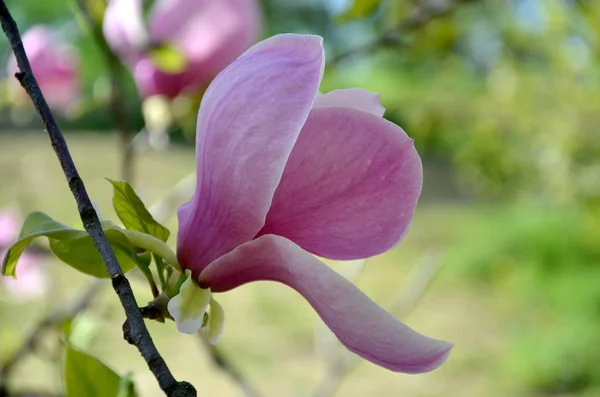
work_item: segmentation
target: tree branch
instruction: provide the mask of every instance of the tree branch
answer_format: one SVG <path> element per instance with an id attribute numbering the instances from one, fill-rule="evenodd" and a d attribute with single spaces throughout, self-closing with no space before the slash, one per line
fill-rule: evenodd
<path id="1" fill-rule="evenodd" d="M 260 395 L 234 364 L 226 354 L 216 346 L 210 344 L 203 333 L 199 331 L 198 335 L 200 342 L 205 348 L 210 357 L 213 362 L 213 364 L 226 374 L 235 382 L 245 397 L 260 397 Z"/>
<path id="2" fill-rule="evenodd" d="M 15 366 L 32 351 L 36 349 L 40 338 L 46 330 L 54 327 L 69 319 L 74 317 L 89 306 L 101 288 L 100 280 L 94 280 L 78 298 L 76 298 L 74 303 L 66 309 L 59 309 L 52 312 L 41 320 L 29 335 L 19 349 L 6 359 L 0 369 L 0 397 L 7 396 L 11 396 L 15 393 L 8 392 L 6 384 L 9 376 Z"/>
<path id="3" fill-rule="evenodd" d="M 107 240 L 87 192 L 73 161 L 64 138 L 32 72 L 30 64 L 24 49 L 18 28 L 7 7 L 4 0 L 0 0 L 0 20 L 2 28 L 10 42 L 13 51 L 20 71 L 15 76 L 29 95 L 45 126 L 53 148 L 57 156 L 73 195 L 77 203 L 79 213 L 85 229 L 89 233 L 105 264 L 109 277 L 125 311 L 127 317 L 126 321 L 130 328 L 131 341 L 138 349 L 156 378 L 162 390 L 170 397 L 196 396 L 196 390 L 188 382 L 179 382 L 174 378 L 161 355 L 158 351 L 147 329 L 129 282 L 125 276 Z"/>
<path id="4" fill-rule="evenodd" d="M 21 391 L 5 395 L 8 397 L 33 397 L 31 396 L 40 397 L 63 397 L 59 394 L 56 394 L 44 392 L 34 391 L 26 390 L 28 391 Z"/>
<path id="5" fill-rule="evenodd" d="M 86 4 L 85 0 L 76 0 L 82 15 L 86 22 L 98 46 L 104 57 L 110 80 L 110 107 L 113 118 L 120 137 L 121 157 L 121 177 L 133 185 L 135 148 L 132 142 L 133 136 L 133 132 L 129 125 L 123 101 L 124 95 L 122 88 L 123 86 L 123 68 L 119 60 L 109 46 L 104 37 L 101 25 L 94 20 L 90 14 Z"/>
<path id="6" fill-rule="evenodd" d="M 459 3 L 464 3 L 472 0 L 446 0 L 442 2 L 432 2 L 436 4 L 426 4 L 428 1 L 421 2 L 410 14 L 407 18 L 396 26 L 385 31 L 372 41 L 337 55 L 330 60 L 326 65 L 331 66 L 353 56 L 370 54 L 378 49 L 388 47 L 396 47 L 406 44 L 404 36 L 417 29 L 425 25 L 431 21 L 449 14 L 453 11 Z"/>

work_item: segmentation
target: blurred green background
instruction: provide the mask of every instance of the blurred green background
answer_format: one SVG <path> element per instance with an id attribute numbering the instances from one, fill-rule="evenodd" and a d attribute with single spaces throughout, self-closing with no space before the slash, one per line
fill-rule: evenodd
<path id="1" fill-rule="evenodd" d="M 264 36 L 285 32 L 306 32 L 324 35 L 328 65 L 321 91 L 358 86 L 379 93 L 388 118 L 404 128 L 414 139 L 425 166 L 424 192 L 409 235 L 398 248 L 368 261 L 352 279 L 373 299 L 391 311 L 424 273 L 437 273 L 431 286 L 405 320 L 424 334 L 455 342 L 456 347 L 447 364 L 432 373 L 415 376 L 395 374 L 365 362 L 343 377 L 330 370 L 339 350 L 314 313 L 295 293 L 281 286 L 260 283 L 241 288 L 220 298 L 227 315 L 225 335 L 219 345 L 263 396 L 532 396 L 600 396 L 600 135 L 600 2 L 596 0 L 296 0 L 263 0 Z M 92 196 L 108 218 L 115 218 L 110 209 L 112 190 L 103 177 L 119 178 L 120 146 L 105 96 L 108 76 L 95 41 L 81 26 L 74 1 L 8 0 L 8 4 L 22 30 L 39 22 L 55 27 L 79 49 L 85 105 L 78 113 L 60 119 L 73 155 Z M 65 223 L 77 224 L 76 207 L 38 120 L 24 109 L 15 110 L 5 94 L 0 99 L 0 208 L 16 208 L 24 214 L 38 209 Z M 122 340 L 121 327 L 124 315 L 108 285 L 90 308 L 77 317 L 77 343 L 122 374 L 131 370 L 141 396 L 162 395 L 135 349 Z M 31 300 L 16 299 L 0 287 L 0 363 L 22 344 L 25 336 L 48 311 L 70 301 L 85 285 L 85 277 L 47 257 L 43 265 L 50 277 L 48 292 Z M 239 387 L 213 365 L 197 338 L 176 333 L 174 324 L 150 324 L 150 330 L 177 378 L 192 381 L 202 396 L 244 396 Z M 135 158 L 135 187 L 148 204 L 162 199 L 177 182 L 194 170 L 194 156 L 189 119 L 172 127 L 172 144 L 163 151 L 142 150 Z M 15 389 L 34 390 L 50 396 L 61 394 L 59 330 L 45 338 L 41 347 L 18 365 L 9 382 Z M 135 87 L 130 79 L 124 87 L 127 120 L 138 131 L 144 123 Z M 139 303 L 151 299 L 142 279 L 133 277 Z M 7 40 L 0 40 L 0 65 L 9 57 Z M 331 264 L 348 275 L 354 271 L 346 264 Z M 323 393 L 323 379 L 340 386 Z M 167 223 L 175 228 L 173 216 Z"/>

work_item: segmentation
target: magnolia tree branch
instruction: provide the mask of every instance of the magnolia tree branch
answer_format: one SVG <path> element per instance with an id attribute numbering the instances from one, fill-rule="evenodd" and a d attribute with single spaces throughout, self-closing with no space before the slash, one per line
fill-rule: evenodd
<path id="1" fill-rule="evenodd" d="M 368 55 L 381 48 L 390 47 L 398 47 L 406 44 L 405 40 L 405 36 L 423 26 L 433 20 L 447 15 L 454 11 L 460 3 L 465 3 L 473 0 L 440 0 L 436 1 L 428 0 L 424 0 L 419 3 L 406 19 L 390 29 L 384 31 L 376 38 L 372 41 L 337 55 L 328 62 L 328 66 L 334 65 L 346 59 L 358 55 Z"/>
<path id="2" fill-rule="evenodd" d="M 228 356 L 218 347 L 210 344 L 203 333 L 199 332 L 198 336 L 200 343 L 204 346 L 214 365 L 230 377 L 233 382 L 236 383 L 244 397 L 260 397 L 260 395 L 242 373 L 234 364 Z"/>
<path id="3" fill-rule="evenodd" d="M 237 385 L 244 397 L 259 397 L 261 396 L 251 383 L 244 375 L 230 357 L 218 347 L 210 344 L 202 330 L 197 334 L 201 347 L 205 350 L 214 365 L 231 379 Z M 150 211 L 155 219 L 159 222 L 166 222 L 176 211 L 177 207 L 191 198 L 194 192 L 196 179 L 196 174 L 192 173 L 185 177 L 171 190 L 160 200 L 150 207 Z M 162 315 L 162 310 L 152 304 L 142 307 L 142 312 L 145 318 L 154 319 Z"/>
<path id="4" fill-rule="evenodd" d="M 179 382 L 174 378 L 155 345 L 148 331 L 129 282 L 125 276 L 104 234 L 102 227 L 73 161 L 64 138 L 33 74 L 23 46 L 22 41 L 18 28 L 7 7 L 4 0 L 0 0 L 0 21 L 4 32 L 9 40 L 17 61 L 19 72 L 15 75 L 31 99 L 45 126 L 53 148 L 56 154 L 77 204 L 81 219 L 86 230 L 92 239 L 104 262 L 113 287 L 119 298 L 127 316 L 126 324 L 130 330 L 130 340 L 138 349 L 156 378 L 162 390 L 170 397 L 196 396 L 196 390 L 188 382 Z"/>
<path id="5" fill-rule="evenodd" d="M 36 397 L 62 397 L 61 395 L 57 394 L 46 393 L 46 392 L 31 391 L 27 390 L 29 391 L 21 391 L 14 393 L 8 394 L 7 397 L 31 397 L 35 396 Z"/>
<path id="6" fill-rule="evenodd" d="M 123 68 L 119 60 L 109 46 L 104 37 L 101 24 L 94 20 L 90 14 L 85 0 L 76 0 L 82 15 L 86 22 L 104 58 L 108 72 L 110 81 L 110 107 L 113 119 L 117 128 L 120 137 L 121 155 L 121 174 L 123 179 L 133 184 L 135 147 L 132 143 L 133 133 L 128 121 L 123 101 L 124 95 L 122 88 L 123 86 Z"/>
<path id="7" fill-rule="evenodd" d="M 407 287 L 403 289 L 401 293 L 395 301 L 390 312 L 397 318 L 404 318 L 415 308 L 425 294 L 441 268 L 441 260 L 433 255 L 427 255 L 417 267 Z M 362 361 L 359 357 L 344 350 L 331 361 L 326 371 L 324 378 L 317 386 L 310 397 L 329 397 L 333 396 L 347 375 L 357 368 Z"/>

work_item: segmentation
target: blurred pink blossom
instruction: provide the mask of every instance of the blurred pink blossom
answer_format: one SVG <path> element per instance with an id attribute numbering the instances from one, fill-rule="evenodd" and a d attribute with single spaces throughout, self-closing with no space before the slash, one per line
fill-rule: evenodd
<path id="1" fill-rule="evenodd" d="M 40 256 L 29 251 L 24 251 L 19 259 L 16 269 L 17 280 L 10 277 L 4 277 L 0 276 L 0 284 L 11 294 L 16 298 L 27 299 L 38 297 L 44 294 L 48 288 L 48 281 L 46 273 L 40 265 L 41 260 Z M 6 251 L 18 238 L 20 225 L 18 217 L 11 210 L 0 211 L 0 258 L 4 258 Z"/>
<path id="2" fill-rule="evenodd" d="M 77 65 L 74 49 L 59 39 L 45 26 L 37 25 L 26 32 L 23 36 L 23 43 L 31 65 L 33 72 L 48 103 L 54 110 L 65 111 L 76 102 L 79 94 L 79 87 Z M 13 94 L 19 97 L 25 97 L 25 92 L 16 79 L 11 77 L 18 71 L 15 56 L 11 55 L 8 64 L 8 71 L 11 90 Z"/>
<path id="3" fill-rule="evenodd" d="M 12 211 L 8 210 L 3 210 L 5 211 L 0 211 L 0 249 L 9 245 L 13 243 L 16 239 L 19 233 L 19 221 L 16 215 Z"/>
<path id="4" fill-rule="evenodd" d="M 178 259 L 183 269 L 189 269 L 202 287 L 218 293 L 227 291 L 249 282 L 267 280 L 286 284 L 301 294 L 348 349 L 370 361 L 394 371 L 416 373 L 431 371 L 446 361 L 453 344 L 423 336 L 397 320 L 371 300 L 350 282 L 312 255 L 341 260 L 365 258 L 382 253 L 397 245 L 407 232 L 415 210 L 422 186 L 422 164 L 411 140 L 401 128 L 383 118 L 384 108 L 380 105 L 378 95 L 359 89 L 338 90 L 318 96 L 324 65 L 322 40 L 319 36 L 290 34 L 276 36 L 256 44 L 219 74 L 206 90 L 198 115 L 196 157 L 197 185 L 193 199 L 179 208 Z"/>
<path id="5" fill-rule="evenodd" d="M 260 32 L 261 16 L 257 0 L 156 0 L 149 12 L 147 21 L 143 20 L 143 0 L 111 0 L 105 14 L 103 30 L 108 43 L 130 69 L 141 95 L 145 97 L 156 95 L 162 95 L 173 98 L 184 92 L 195 92 L 201 89 L 220 71 L 257 40 Z M 147 52 L 151 47 L 165 44 L 174 45 L 185 58 L 187 63 L 183 71 L 175 73 L 169 73 L 159 69 L 149 57 Z"/>
<path id="6" fill-rule="evenodd" d="M 6 290 L 16 298 L 29 299 L 35 298 L 44 295 L 48 288 L 48 281 L 46 272 L 41 267 L 41 258 L 36 254 L 28 252 L 23 252 L 18 262 L 16 270 L 16 279 L 9 277 L 2 277 L 0 281 Z M 5 251 L 0 251 L 0 257 L 4 257 Z"/>

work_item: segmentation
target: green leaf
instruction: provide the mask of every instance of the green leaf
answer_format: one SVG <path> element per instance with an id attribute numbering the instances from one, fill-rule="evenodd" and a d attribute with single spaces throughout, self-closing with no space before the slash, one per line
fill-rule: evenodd
<path id="1" fill-rule="evenodd" d="M 346 22 L 370 16 L 372 14 L 379 8 L 381 0 L 354 0 L 354 1 L 351 7 L 337 18 L 339 22 Z"/>
<path id="2" fill-rule="evenodd" d="M 87 233 L 83 237 L 66 241 L 54 239 L 49 239 L 50 247 L 52 251 L 60 260 L 82 272 L 98 278 L 107 278 L 108 276 L 104 262 L 98 252 L 91 238 Z M 105 229 L 104 232 L 114 252 L 118 262 L 124 272 L 127 272 L 132 269 L 137 265 L 137 257 L 134 251 L 134 247 L 126 236 L 118 230 L 114 229 Z"/>
<path id="3" fill-rule="evenodd" d="M 69 343 L 65 343 L 65 347 L 63 371 L 65 390 L 65 397 L 106 397 L 110 396 L 127 397 L 137 397 L 135 389 L 129 377 L 122 378 L 106 365 L 96 358 L 72 347 Z"/>
<path id="4" fill-rule="evenodd" d="M 148 56 L 157 68 L 166 73 L 175 74 L 183 72 L 187 66 L 188 62 L 186 57 L 181 50 L 174 45 L 170 44 L 162 44 L 150 49 L 147 54 Z"/>
<path id="5" fill-rule="evenodd" d="M 152 259 L 152 253 L 148 251 L 144 251 L 144 252 L 137 254 L 137 261 L 138 265 L 144 266 L 148 268 L 151 263 Z"/>
<path id="6" fill-rule="evenodd" d="M 134 230 L 131 230 L 120 228 L 110 221 L 102 221 L 103 228 L 108 229 L 114 229 L 119 231 L 126 236 L 133 246 L 140 248 L 162 257 L 164 259 L 170 264 L 179 270 L 180 270 L 180 265 L 178 264 L 176 255 L 169 247 L 166 242 L 150 234 Z M 138 264 L 143 265 L 145 263 L 144 259 L 137 256 Z"/>
<path id="7" fill-rule="evenodd" d="M 138 231 L 151 235 L 163 241 L 167 241 L 170 234 L 169 230 L 155 220 L 146 208 L 144 204 L 129 183 L 122 181 L 116 181 L 106 178 L 114 186 L 113 205 L 118 217 L 127 229 Z"/>
<path id="8" fill-rule="evenodd" d="M 91 238 L 85 231 L 75 229 L 58 222 L 42 212 L 33 212 L 27 216 L 22 227 L 19 238 L 7 251 L 2 264 L 2 274 L 15 276 L 17 263 L 22 253 L 36 237 L 48 237 L 50 249 L 60 259 L 77 270 L 89 275 L 100 278 L 108 278 L 104 263 L 95 247 Z M 132 244 L 123 233 L 115 229 L 107 228 L 105 233 L 123 271 L 127 272 L 136 266 L 136 258 Z"/>
<path id="9" fill-rule="evenodd" d="M 107 5 L 105 1 L 101 0 L 87 0 L 87 9 L 89 13 L 93 20 L 97 23 L 101 25 L 102 23 L 105 12 Z"/>
<path id="10" fill-rule="evenodd" d="M 38 212 L 33 212 L 27 216 L 25 220 L 19 235 L 19 239 L 8 249 L 2 263 L 2 274 L 15 276 L 15 271 L 18 259 L 27 246 L 31 243 L 34 238 L 42 236 L 51 237 L 59 239 L 72 239 L 80 237 L 87 233 L 69 227 L 55 221 L 44 213 Z"/>

